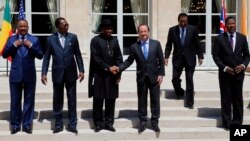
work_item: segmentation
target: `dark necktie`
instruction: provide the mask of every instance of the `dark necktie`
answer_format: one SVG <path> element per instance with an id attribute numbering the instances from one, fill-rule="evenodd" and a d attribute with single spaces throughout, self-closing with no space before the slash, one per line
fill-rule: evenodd
<path id="1" fill-rule="evenodd" d="M 234 38 L 233 34 L 230 34 L 230 45 L 232 49 L 233 51 L 234 49 L 234 45 L 233 36 Z"/>
<path id="2" fill-rule="evenodd" d="M 181 32 L 181 43 L 183 46 L 185 39 L 185 28 L 180 28 L 182 29 Z"/>
<path id="3" fill-rule="evenodd" d="M 26 51 L 26 48 L 23 43 L 20 48 L 20 52 L 23 57 Z M 21 36 L 21 41 L 24 42 L 25 38 L 24 36 Z"/>
<path id="4" fill-rule="evenodd" d="M 148 54 L 148 50 L 146 44 L 146 42 L 144 42 L 143 44 L 142 42 L 143 54 L 145 59 L 147 60 Z"/>

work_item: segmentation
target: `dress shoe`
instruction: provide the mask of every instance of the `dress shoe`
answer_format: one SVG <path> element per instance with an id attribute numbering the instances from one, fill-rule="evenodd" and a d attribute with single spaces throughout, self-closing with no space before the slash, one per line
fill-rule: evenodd
<path id="1" fill-rule="evenodd" d="M 28 134 L 32 134 L 32 129 L 29 127 L 23 127 L 22 131 L 28 133 Z"/>
<path id="2" fill-rule="evenodd" d="M 78 130 L 75 128 L 70 128 L 70 126 L 67 130 L 70 132 L 77 134 L 78 134 Z"/>
<path id="3" fill-rule="evenodd" d="M 180 100 L 184 98 L 184 94 L 179 95 L 181 94 L 177 95 L 176 98 L 178 100 Z"/>
<path id="4" fill-rule="evenodd" d="M 20 128 L 12 128 L 11 133 L 11 134 L 15 134 L 20 131 Z"/>
<path id="5" fill-rule="evenodd" d="M 100 125 L 96 125 L 94 129 L 95 132 L 98 132 L 103 129 L 102 128 Z"/>
<path id="6" fill-rule="evenodd" d="M 229 131 L 230 127 L 230 124 L 226 123 L 224 124 L 223 122 L 223 129 L 227 131 Z"/>
<path id="7" fill-rule="evenodd" d="M 152 129 L 156 132 L 160 132 L 160 129 L 158 125 L 152 125 Z"/>
<path id="8" fill-rule="evenodd" d="M 146 130 L 146 126 L 144 125 L 140 125 L 138 131 L 140 133 Z"/>
<path id="9" fill-rule="evenodd" d="M 109 125 L 105 125 L 105 129 L 113 132 L 116 132 L 116 130 L 112 125 L 108 124 Z"/>
<path id="10" fill-rule="evenodd" d="M 194 109 L 193 105 L 185 105 L 184 107 L 188 108 L 189 109 Z"/>
<path id="11" fill-rule="evenodd" d="M 63 131 L 63 127 L 55 127 L 53 131 L 53 133 L 58 133 L 62 131 Z"/>

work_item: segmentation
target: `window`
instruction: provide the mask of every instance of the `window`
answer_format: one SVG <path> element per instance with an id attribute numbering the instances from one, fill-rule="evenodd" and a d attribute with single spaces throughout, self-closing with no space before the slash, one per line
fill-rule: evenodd
<path id="1" fill-rule="evenodd" d="M 133 43 L 137 41 L 137 29 L 138 25 L 143 23 L 148 24 L 149 24 L 149 0 L 96 0 L 91 0 L 92 18 L 91 24 L 92 26 L 92 36 L 93 36 L 100 33 L 101 32 L 100 25 L 102 19 L 106 18 L 110 18 L 112 21 L 114 26 L 114 30 L 113 35 L 117 37 L 119 41 L 120 45 L 124 49 L 121 49 L 123 53 L 123 55 L 128 55 L 129 53 L 129 46 Z"/>
<path id="2" fill-rule="evenodd" d="M 45 51 L 45 44 L 47 36 L 51 35 L 52 33 L 56 31 L 54 24 L 55 19 L 59 16 L 59 0 L 24 0 L 24 7 L 26 18 L 26 19 L 29 23 L 29 33 L 38 37 L 40 40 L 42 47 L 43 51 Z M 14 33 L 15 33 L 16 25 L 17 23 L 20 0 L 10 0 L 9 5 L 10 3 L 11 17 L 11 21 L 13 32 Z M 0 28 L 1 26 L 5 3 L 5 0 L 1 0 L 0 3 Z M 6 66 L 6 60 L 5 60 L 1 58 L 0 61 L 0 68 L 5 68 Z M 36 60 L 36 65 L 41 68 L 41 62 L 40 60 Z"/>
<path id="3" fill-rule="evenodd" d="M 36 36 L 40 39 L 42 46 L 44 47 L 46 39 L 46 37 L 52 33 L 56 31 L 54 24 L 55 19 L 57 18 L 59 14 L 59 10 L 58 5 L 59 0 L 24 0 L 24 6 L 26 18 L 29 23 L 30 28 L 28 32 Z M 20 0 L 10 0 L 11 18 L 12 18 L 11 22 L 13 30 L 13 33 L 15 33 L 16 25 L 18 18 L 18 14 L 20 2 Z M 2 18 L 4 9 L 5 3 L 5 1 L 1 1 L 0 4 L 0 15 Z M 2 23 L 2 19 L 1 17 L 0 22 L 1 23 Z"/>
<path id="4" fill-rule="evenodd" d="M 202 49 L 204 53 L 205 62 L 203 63 L 202 67 L 206 68 L 210 67 L 214 67 L 216 66 L 213 61 L 211 53 L 212 44 L 214 39 L 220 32 L 219 28 L 220 24 L 220 11 L 222 6 L 221 1 L 222 0 L 182 0 L 181 7 L 181 12 L 185 12 L 189 15 L 188 19 L 189 23 L 190 24 L 197 27 L 199 31 L 200 40 L 201 40 Z M 226 15 L 229 16 L 235 16 L 237 20 L 237 11 L 238 1 L 232 0 L 225 0 L 226 9 L 227 11 Z"/>

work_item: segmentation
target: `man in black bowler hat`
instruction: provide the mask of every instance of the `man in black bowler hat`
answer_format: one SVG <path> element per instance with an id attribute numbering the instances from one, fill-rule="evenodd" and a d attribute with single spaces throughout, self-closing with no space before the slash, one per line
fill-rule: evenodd
<path id="1" fill-rule="evenodd" d="M 121 73 L 113 74 L 112 72 L 114 68 L 111 66 L 117 66 L 123 62 L 123 59 L 120 48 L 117 38 L 116 38 L 111 35 L 113 32 L 113 27 L 112 23 L 110 19 L 103 19 L 101 25 L 101 33 L 93 38 L 90 45 L 91 54 L 88 87 L 89 85 L 89 97 L 93 97 L 93 116 L 94 128 L 95 132 L 99 132 L 101 129 L 105 129 L 114 132 L 116 131 L 114 127 L 113 128 L 114 120 L 115 102 L 118 97 L 118 84 L 121 77 Z M 103 118 L 103 104 L 105 101 L 105 113 Z"/>

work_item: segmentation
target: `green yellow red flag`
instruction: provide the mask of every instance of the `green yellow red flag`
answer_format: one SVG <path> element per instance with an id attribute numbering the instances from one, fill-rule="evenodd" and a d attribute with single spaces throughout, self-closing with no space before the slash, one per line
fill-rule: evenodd
<path id="1" fill-rule="evenodd" d="M 2 24 L 1 30 L 0 33 L 0 54 L 1 56 L 4 49 L 6 43 L 10 35 L 11 37 L 12 33 L 11 20 L 10 14 L 10 11 L 9 0 L 6 0 L 5 8 L 4 13 Z"/>

